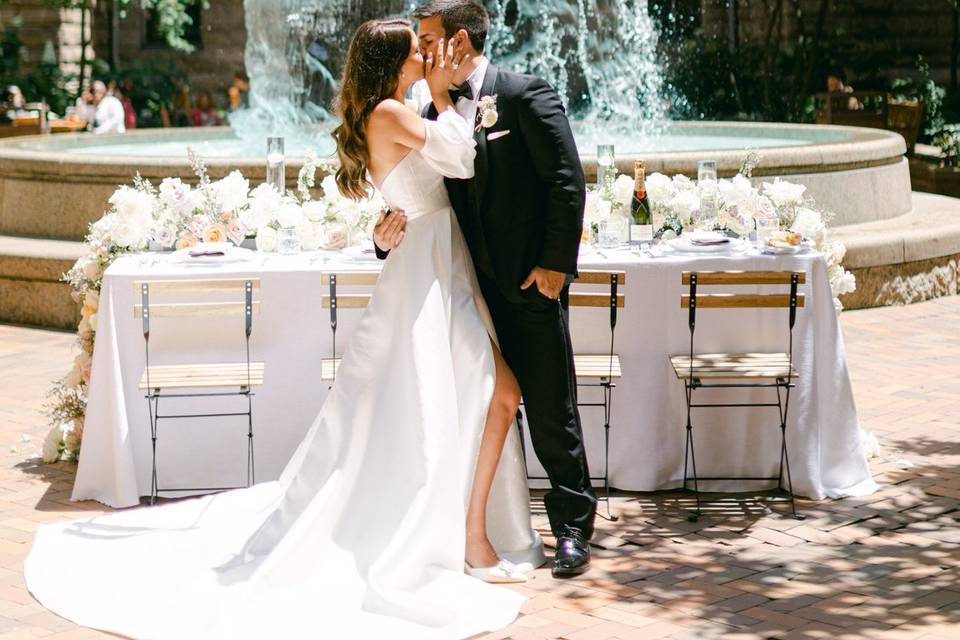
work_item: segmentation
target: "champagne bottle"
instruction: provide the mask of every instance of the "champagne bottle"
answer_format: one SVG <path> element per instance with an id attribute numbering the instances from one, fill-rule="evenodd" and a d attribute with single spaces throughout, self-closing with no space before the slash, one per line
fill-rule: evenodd
<path id="1" fill-rule="evenodd" d="M 651 243 L 653 239 L 653 230 L 651 210 L 645 187 L 645 160 L 635 160 L 635 180 L 634 191 L 630 211 L 632 220 L 630 227 L 629 240 L 631 245 L 638 246 L 643 243 Z"/>

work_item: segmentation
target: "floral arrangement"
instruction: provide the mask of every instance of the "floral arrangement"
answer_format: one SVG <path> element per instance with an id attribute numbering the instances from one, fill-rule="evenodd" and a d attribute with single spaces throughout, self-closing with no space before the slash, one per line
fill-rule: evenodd
<path id="1" fill-rule="evenodd" d="M 276 251 L 279 227 L 296 228 L 304 250 L 339 250 L 371 238 L 372 228 L 384 203 L 377 193 L 360 203 L 341 196 L 336 186 L 332 166 L 309 153 L 298 175 L 297 189 L 283 194 L 267 183 L 253 188 L 238 170 L 217 181 L 211 181 L 202 159 L 191 151 L 189 160 L 200 182 L 194 187 L 176 178 L 165 178 L 157 187 L 137 174 L 131 186 L 121 185 L 108 200 L 110 209 L 92 225 L 86 239 L 86 252 L 63 277 L 71 286 L 73 300 L 82 307 L 77 340 L 79 352 L 69 373 L 53 384 L 47 411 L 53 425 L 42 448 L 43 461 L 76 460 L 79 454 L 87 402 L 100 292 L 104 270 L 119 256 L 131 251 L 191 248 L 200 242 L 231 242 L 237 246 L 252 238 L 262 252 Z M 327 174 L 320 184 L 321 198 L 312 198 L 317 170 Z"/>
<path id="2" fill-rule="evenodd" d="M 755 230 L 757 219 L 776 218 L 780 229 L 796 232 L 811 241 L 813 248 L 825 255 L 835 308 L 838 313 L 843 309 L 838 296 L 856 290 L 856 278 L 841 265 L 846 249 L 842 243 L 830 239 L 828 223 L 833 215 L 818 208 L 813 199 L 805 195 L 806 187 L 777 178 L 756 187 L 751 180 L 752 171 L 760 159 L 752 152 L 744 161 L 738 174 L 732 178 L 717 180 L 717 220 L 715 229 L 734 237 L 746 238 Z M 657 238 L 667 240 L 674 238 L 693 225 L 699 213 L 700 197 L 697 182 L 683 175 L 667 176 L 660 173 L 654 173 L 646 177 L 645 183 Z M 584 222 L 586 240 L 591 241 L 597 237 L 597 228 L 600 222 L 619 216 L 628 218 L 634 183 L 629 176 L 621 174 L 601 189 L 588 192 Z"/>

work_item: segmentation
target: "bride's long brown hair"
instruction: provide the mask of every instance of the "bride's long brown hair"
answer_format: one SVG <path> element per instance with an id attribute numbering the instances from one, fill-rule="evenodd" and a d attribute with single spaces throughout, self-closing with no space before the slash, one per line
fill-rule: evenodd
<path id="1" fill-rule="evenodd" d="M 409 21 L 400 19 L 366 21 L 358 28 L 349 46 L 340 92 L 334 104 L 342 123 L 332 131 L 337 147 L 340 164 L 336 177 L 338 189 L 345 196 L 359 201 L 368 197 L 368 189 L 373 186 L 368 178 L 369 150 L 366 135 L 366 129 L 369 117 L 376 105 L 395 94 L 398 87 L 400 72 L 411 51 L 411 27 Z"/>

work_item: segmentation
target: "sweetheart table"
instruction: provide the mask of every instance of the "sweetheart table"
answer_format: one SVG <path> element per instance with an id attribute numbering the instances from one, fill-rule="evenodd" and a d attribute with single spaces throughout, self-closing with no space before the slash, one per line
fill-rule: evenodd
<path id="1" fill-rule="evenodd" d="M 682 270 L 806 270 L 806 307 L 800 310 L 794 333 L 795 364 L 801 375 L 791 397 L 787 436 L 795 493 L 815 498 L 861 495 L 875 491 L 859 438 L 859 423 L 850 383 L 840 327 L 832 302 L 824 257 L 816 252 L 771 256 L 750 250 L 737 254 L 651 256 L 606 249 L 585 251 L 580 262 L 582 269 L 613 269 L 626 271 L 625 304 L 618 318 L 616 345 L 624 373 L 613 394 L 609 474 L 611 486 L 624 490 L 647 491 L 673 488 L 682 484 L 685 437 L 683 388 L 669 365 L 668 355 L 687 352 L 689 337 L 685 311 L 680 306 Z M 321 407 L 328 389 L 320 377 L 322 359 L 331 355 L 329 312 L 321 306 L 323 270 L 378 270 L 380 263 L 352 253 L 283 255 L 250 253 L 249 260 L 219 264 L 176 263 L 166 254 L 138 254 L 119 257 L 104 273 L 83 442 L 72 500 L 93 499 L 113 507 L 135 506 L 150 490 L 151 452 L 148 407 L 138 384 L 144 365 L 144 343 L 140 321 L 134 317 L 134 281 L 147 279 L 260 278 L 261 314 L 254 318 L 250 358 L 266 363 L 266 381 L 253 398 L 257 481 L 276 479 Z M 245 483 L 246 427 L 223 419 L 161 422 L 157 459 L 165 486 L 231 486 Z M 704 476 L 775 476 L 780 444 L 778 418 L 769 409 L 727 409 L 694 417 L 698 472 Z M 154 321 L 151 336 L 152 364 L 243 360 L 242 328 L 215 318 Z M 698 313 L 695 349 L 699 352 L 786 351 L 786 310 L 703 310 Z M 609 312 L 605 309 L 573 308 L 570 316 L 575 352 L 602 354 L 609 349 Z M 591 474 L 602 475 L 604 446 L 601 408 L 581 408 Z M 341 308 L 337 336 L 338 353 L 347 342 L 361 312 Z M 169 412 L 186 413 L 211 409 L 185 399 L 167 401 Z M 728 390 L 736 402 L 757 401 L 756 390 Z M 527 442 L 530 476 L 544 475 Z M 600 390 L 581 389 L 582 401 L 598 401 Z M 759 487 L 755 482 L 721 487 L 744 490 Z M 715 401 L 720 391 L 703 391 L 703 401 Z M 229 398 L 215 410 L 234 411 Z"/>

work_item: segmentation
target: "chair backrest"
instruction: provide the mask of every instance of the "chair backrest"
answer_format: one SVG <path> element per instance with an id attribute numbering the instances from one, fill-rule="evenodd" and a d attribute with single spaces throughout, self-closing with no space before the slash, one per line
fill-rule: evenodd
<path id="1" fill-rule="evenodd" d="M 260 280 L 256 278 L 229 278 L 227 279 L 204 279 L 137 281 L 134 284 L 135 295 L 139 297 L 140 302 L 134 305 L 134 317 L 142 320 L 145 337 L 149 335 L 150 319 L 154 317 L 240 316 L 245 318 L 245 331 L 248 337 L 252 328 L 252 319 L 254 315 L 260 315 L 261 303 L 254 299 L 254 293 L 260 290 Z M 239 300 L 199 301 L 195 298 L 209 295 L 223 297 L 233 292 L 238 294 Z M 152 302 L 152 295 L 164 298 L 163 302 Z M 190 295 L 189 301 L 182 299 Z"/>
<path id="2" fill-rule="evenodd" d="M 329 289 L 322 296 L 322 308 L 329 309 L 329 322 L 331 330 L 331 359 L 337 359 L 337 349 L 336 340 L 338 321 L 338 310 L 342 308 L 347 309 L 365 309 L 372 297 L 372 292 L 355 292 L 343 293 L 339 290 L 339 286 L 358 287 L 374 287 L 379 279 L 380 271 L 331 271 L 321 273 L 321 284 Z M 334 379 L 337 369 L 335 365 L 331 369 L 330 379 Z"/>
<path id="3" fill-rule="evenodd" d="M 613 362 L 615 338 L 615 330 L 617 322 L 618 310 L 625 306 L 625 295 L 622 291 L 626 281 L 626 272 L 621 270 L 582 270 L 577 275 L 572 284 L 568 296 L 569 306 L 574 307 L 609 309 L 610 349 L 606 361 L 610 376 L 613 374 Z"/>
<path id="4" fill-rule="evenodd" d="M 806 284 L 806 271 L 772 271 L 758 270 L 756 271 L 706 271 L 696 272 L 686 271 L 682 273 L 681 283 L 688 286 L 688 292 L 681 295 L 681 307 L 689 309 L 688 320 L 690 332 L 690 353 L 692 362 L 693 350 L 693 337 L 695 329 L 697 308 L 734 309 L 786 308 L 789 312 L 789 335 L 791 360 L 792 358 L 792 331 L 795 324 L 797 309 L 805 307 L 805 295 L 798 292 L 799 284 Z M 789 293 L 700 293 L 698 288 L 717 285 L 734 286 L 781 286 L 789 285 Z"/>

